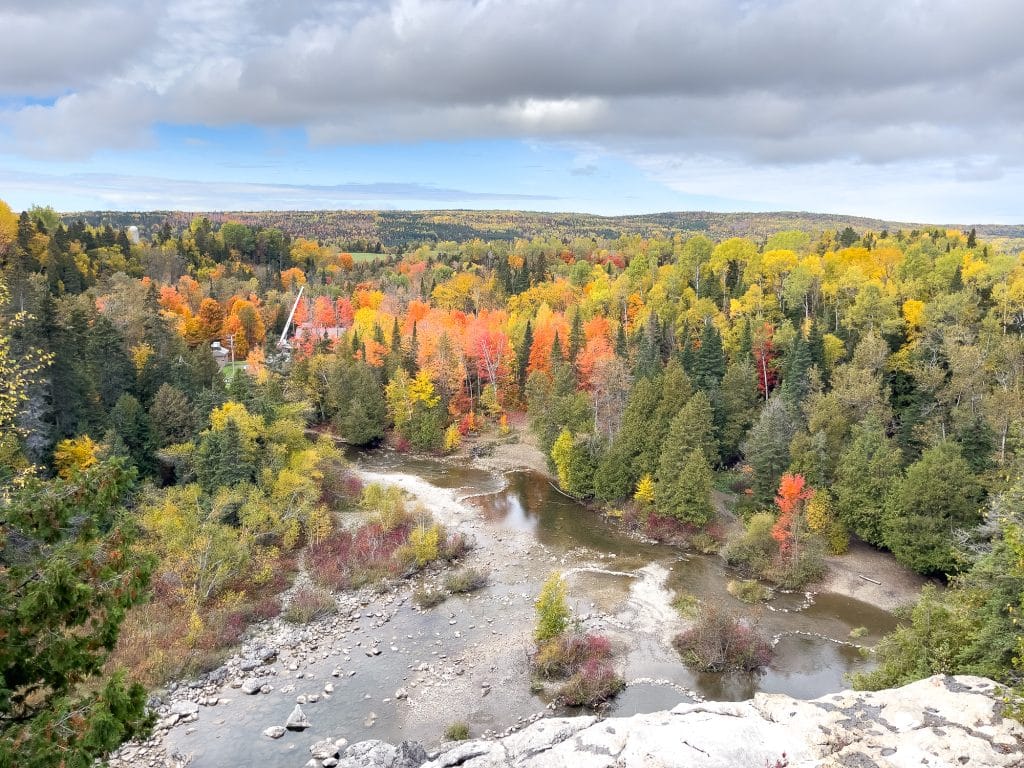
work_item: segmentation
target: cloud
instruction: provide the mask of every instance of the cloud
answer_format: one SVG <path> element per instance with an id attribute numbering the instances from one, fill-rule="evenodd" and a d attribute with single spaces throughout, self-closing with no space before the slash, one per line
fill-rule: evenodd
<path id="1" fill-rule="evenodd" d="M 528 202 L 550 202 L 559 199 L 552 196 L 464 190 L 413 183 L 348 183 L 332 185 L 286 184 L 187 180 L 125 175 L 84 173 L 61 176 L 41 173 L 9 172 L 0 170 L 0 187 L 7 193 L 31 200 L 35 193 L 46 197 L 56 188 L 73 189 L 75 198 L 83 208 L 202 210 L 337 209 L 371 209 L 413 205 L 497 204 L 520 204 Z"/>
<path id="2" fill-rule="evenodd" d="M 759 168 L 817 166 L 839 163 L 929 169 L 942 159 L 951 180 L 967 183 L 1024 160 L 1024 48 L 1018 40 L 1024 12 L 1019 0 L 746 0 L 353 0 L 277 2 L 273 0 L 86 0 L 39 4 L 18 0 L 0 14 L 0 26 L 13 25 L 16 52 L 0 51 L 0 92 L 57 99 L 52 103 L 13 106 L 0 114 L 0 151 L 44 157 L 80 157 L 100 149 L 144 145 L 156 123 L 219 127 L 243 125 L 303 129 L 312 145 L 367 144 L 493 137 L 588 143 L 607 154 L 651 160 L 641 167 L 663 166 L 666 156 L 691 165 L 704 157 Z"/>

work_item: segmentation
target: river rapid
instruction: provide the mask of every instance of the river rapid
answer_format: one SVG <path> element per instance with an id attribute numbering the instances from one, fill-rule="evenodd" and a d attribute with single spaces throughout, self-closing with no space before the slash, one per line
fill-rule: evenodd
<path id="1" fill-rule="evenodd" d="M 415 608 L 410 594 L 421 579 L 378 596 L 368 592 L 340 598 L 340 616 L 297 628 L 276 620 L 257 628 L 242 653 L 230 662 L 218 695 L 207 697 L 197 714 L 167 730 L 163 746 L 197 768 L 234 765 L 301 766 L 309 759 L 309 746 L 322 738 L 438 743 L 447 724 L 463 720 L 473 736 L 504 732 L 550 710 L 549 702 L 531 692 L 528 662 L 534 618 L 533 602 L 543 581 L 554 570 L 566 576 L 575 617 L 588 629 L 609 635 L 626 687 L 607 712 L 622 715 L 666 709 L 684 700 L 744 700 L 760 690 L 810 698 L 847 688 L 845 674 L 869 668 L 872 658 L 862 653 L 896 625 L 892 614 L 851 598 L 833 594 L 779 594 L 762 606 L 746 606 L 727 593 L 725 584 L 735 577 L 718 557 L 684 553 L 676 548 L 637 541 L 600 516 L 560 494 L 543 475 L 528 471 L 500 473 L 448 461 L 410 457 L 379 449 L 352 456 L 365 480 L 399 485 L 451 529 L 471 534 L 476 544 L 463 563 L 490 571 L 490 585 L 473 595 L 453 597 L 428 611 Z M 776 641 L 773 663 L 759 675 L 696 674 L 681 664 L 669 641 L 685 624 L 670 604 L 677 589 L 719 603 L 749 618 Z M 238 688 L 238 664 L 259 645 L 276 647 L 278 658 L 256 671 L 270 692 L 248 696 Z M 298 699 L 312 726 L 274 740 L 261 734 L 268 726 L 283 725 Z"/>

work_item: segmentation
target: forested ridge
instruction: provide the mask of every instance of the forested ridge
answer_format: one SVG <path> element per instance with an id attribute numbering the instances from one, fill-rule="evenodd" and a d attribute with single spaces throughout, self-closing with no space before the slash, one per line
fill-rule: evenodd
<path id="1" fill-rule="evenodd" d="M 392 492 L 359 483 L 336 443 L 388 444 L 401 451 L 452 453 L 474 438 L 501 439 L 525 421 L 562 489 L 647 536 L 720 554 L 751 578 L 794 588 L 813 582 L 853 538 L 892 552 L 901 563 L 950 587 L 929 589 L 879 651 L 881 665 L 857 683 L 878 688 L 939 672 L 984 674 L 1017 686 L 1021 677 L 1019 613 L 1024 607 L 1024 263 L 1009 243 L 960 229 L 806 225 L 738 237 L 709 225 L 701 235 L 668 219 L 643 222 L 659 231 L 574 231 L 561 218 L 521 238 L 519 229 L 459 229 L 457 239 L 389 234 L 382 221 L 421 223 L 414 214 L 371 214 L 362 228 L 291 231 L 292 213 L 220 221 L 182 214 L 66 221 L 45 207 L 17 214 L 1 203 L 0 464 L 4 514 L 0 526 L 0 767 L 31 753 L 30 765 L 84 765 L 147 726 L 144 687 L 205 668 L 239 640 L 248 624 L 281 612 L 279 597 L 304 555 L 316 588 L 301 606 L 309 617 L 322 608 L 322 593 L 394 577 L 456 553 L 462 543 Z M 345 510 L 359 505 L 373 513 L 372 522 L 354 530 L 340 523 Z M 286 353 L 275 344 L 301 288 Z M 210 346 L 216 341 L 247 367 L 224 366 Z M 727 524 L 714 505 L 723 496 L 743 524 Z M 499 222 L 502 212 L 452 219 Z M 137 243 L 123 227 L 142 230 Z"/>
<path id="2" fill-rule="evenodd" d="M 371 211 L 321 210 L 313 211 L 273 211 L 197 212 L 163 211 L 136 212 L 120 211 L 87 211 L 62 215 L 66 226 L 80 220 L 94 227 L 109 225 L 116 229 L 136 226 L 145 237 L 154 236 L 166 226 L 174 235 L 189 227 L 192 220 L 205 218 L 216 224 L 232 221 L 263 229 L 277 228 L 294 236 L 311 237 L 359 251 L 371 250 L 375 243 L 394 251 L 427 242 L 460 241 L 469 239 L 502 240 L 551 236 L 562 238 L 588 237 L 610 239 L 632 235 L 655 237 L 679 233 L 704 234 L 716 241 L 735 236 L 749 237 L 760 243 L 777 232 L 798 229 L 816 235 L 826 230 L 839 231 L 849 226 L 859 231 L 906 230 L 924 229 L 925 225 L 860 217 L 798 212 L 725 213 L 698 211 L 621 216 L 506 210 Z M 1020 251 L 1024 244 L 1024 227 L 1012 225 L 977 225 L 973 227 L 980 236 L 996 241 L 1006 250 Z M 960 223 L 954 227 L 968 232 L 972 225 Z"/>

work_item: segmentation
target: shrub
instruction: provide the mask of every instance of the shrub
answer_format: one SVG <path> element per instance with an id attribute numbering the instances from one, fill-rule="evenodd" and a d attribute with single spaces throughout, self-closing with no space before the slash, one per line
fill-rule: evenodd
<path id="1" fill-rule="evenodd" d="M 736 598 L 746 603 L 759 603 L 768 599 L 770 595 L 770 590 L 754 578 L 747 580 L 730 580 L 727 585 L 727 591 Z"/>
<path id="2" fill-rule="evenodd" d="M 745 572 L 754 575 L 759 575 L 767 571 L 778 552 L 778 543 L 772 538 L 771 531 L 776 521 L 772 514 L 763 512 L 753 515 L 747 523 L 744 531 L 735 538 L 728 542 L 723 552 L 723 556 L 729 564 L 739 568 Z"/>
<path id="3" fill-rule="evenodd" d="M 562 635 L 547 641 L 539 646 L 533 660 L 534 671 L 543 678 L 565 677 L 577 673 L 589 659 L 606 660 L 611 658 L 611 649 L 609 640 L 603 636 L 588 634 L 573 633 Z"/>
<path id="4" fill-rule="evenodd" d="M 868 634 L 868 630 L 865 626 L 860 626 L 850 630 L 849 635 L 850 638 L 857 639 L 864 637 Z"/>
<path id="5" fill-rule="evenodd" d="M 798 555 L 784 560 L 777 558 L 764 574 L 771 581 L 786 589 L 798 589 L 821 578 L 825 572 L 825 563 L 819 548 L 808 546 Z"/>
<path id="6" fill-rule="evenodd" d="M 535 605 L 537 617 L 537 624 L 534 634 L 535 641 L 541 643 L 561 635 L 565 631 L 569 618 L 569 608 L 567 602 L 567 588 L 562 575 L 556 572 L 550 575 L 543 585 Z"/>
<path id="7" fill-rule="evenodd" d="M 472 592 L 482 588 L 488 584 L 489 576 L 487 572 L 472 568 L 465 568 L 451 574 L 446 578 L 445 586 L 448 591 L 453 594 L 463 594 Z"/>
<path id="8" fill-rule="evenodd" d="M 700 531 L 693 535 L 690 540 L 690 544 L 694 549 L 703 554 L 709 555 L 718 553 L 721 548 L 721 543 L 717 540 L 707 531 Z"/>
<path id="9" fill-rule="evenodd" d="M 684 617 L 691 618 L 695 616 L 700 606 L 700 600 L 693 594 L 685 591 L 681 591 L 677 593 L 672 602 L 672 607 Z"/>
<path id="10" fill-rule="evenodd" d="M 379 524 L 367 524 L 353 531 L 337 530 L 307 550 L 306 561 L 313 580 L 321 586 L 338 591 L 354 588 L 399 575 L 403 567 L 395 553 L 407 542 L 408 531 L 406 527 L 385 531 Z"/>
<path id="11" fill-rule="evenodd" d="M 450 741 L 460 741 L 469 739 L 469 729 L 467 724 L 461 721 L 457 721 L 450 724 L 446 729 L 444 733 L 445 740 Z"/>
<path id="12" fill-rule="evenodd" d="M 421 522 L 409 533 L 409 543 L 416 565 L 421 568 L 427 564 L 438 559 L 439 555 L 439 543 L 441 535 L 441 527 L 437 524 L 427 525 Z"/>
<path id="13" fill-rule="evenodd" d="M 378 483 L 371 483 L 363 489 L 360 505 L 370 513 L 372 521 L 381 527 L 385 532 L 389 532 L 405 525 L 409 521 L 403 491 L 398 486 L 384 486 Z"/>
<path id="14" fill-rule="evenodd" d="M 295 592 L 288 607 L 284 612 L 283 617 L 288 622 L 299 624 L 304 624 L 322 617 L 333 614 L 337 611 L 337 605 L 333 597 L 326 590 L 302 586 Z"/>
<path id="15" fill-rule="evenodd" d="M 447 594 L 442 590 L 421 586 L 414 591 L 413 595 L 413 599 L 417 606 L 424 609 L 431 608 L 441 604 L 447 599 Z"/>
<path id="16" fill-rule="evenodd" d="M 643 532 L 646 537 L 658 542 L 679 544 L 690 540 L 697 531 L 696 527 L 691 524 L 651 511 L 645 516 L 643 528 Z"/>
<path id="17" fill-rule="evenodd" d="M 557 699 L 567 706 L 580 706 L 592 708 L 596 707 L 612 698 L 625 687 L 624 680 L 607 661 L 596 659 L 589 659 L 578 672 L 571 677 L 558 691 Z"/>
<path id="18" fill-rule="evenodd" d="M 700 609 L 694 626 L 673 638 L 673 645 L 683 658 L 684 663 L 700 671 L 721 672 L 732 670 L 752 671 L 769 663 L 772 653 L 772 647 L 769 641 L 757 633 L 748 625 L 717 606 L 704 604 Z"/>

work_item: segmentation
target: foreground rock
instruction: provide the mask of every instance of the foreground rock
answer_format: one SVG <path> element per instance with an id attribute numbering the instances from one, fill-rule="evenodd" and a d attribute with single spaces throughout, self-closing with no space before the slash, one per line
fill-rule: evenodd
<path id="1" fill-rule="evenodd" d="M 812 701 L 799 701 L 783 695 L 757 694 L 752 701 L 685 704 L 666 712 L 600 720 L 594 717 L 545 719 L 500 740 L 464 742 L 423 763 L 423 768 L 569 768 L 610 768 L 624 766 L 707 768 L 786 765 L 790 768 L 829 766 L 861 768 L 968 766 L 975 768 L 1024 766 L 1024 726 L 1003 717 L 998 687 L 986 678 L 936 676 L 901 688 L 872 693 L 843 692 Z M 352 768 L 408 768 L 410 755 L 380 742 L 365 742 L 349 747 L 339 764 Z"/>

